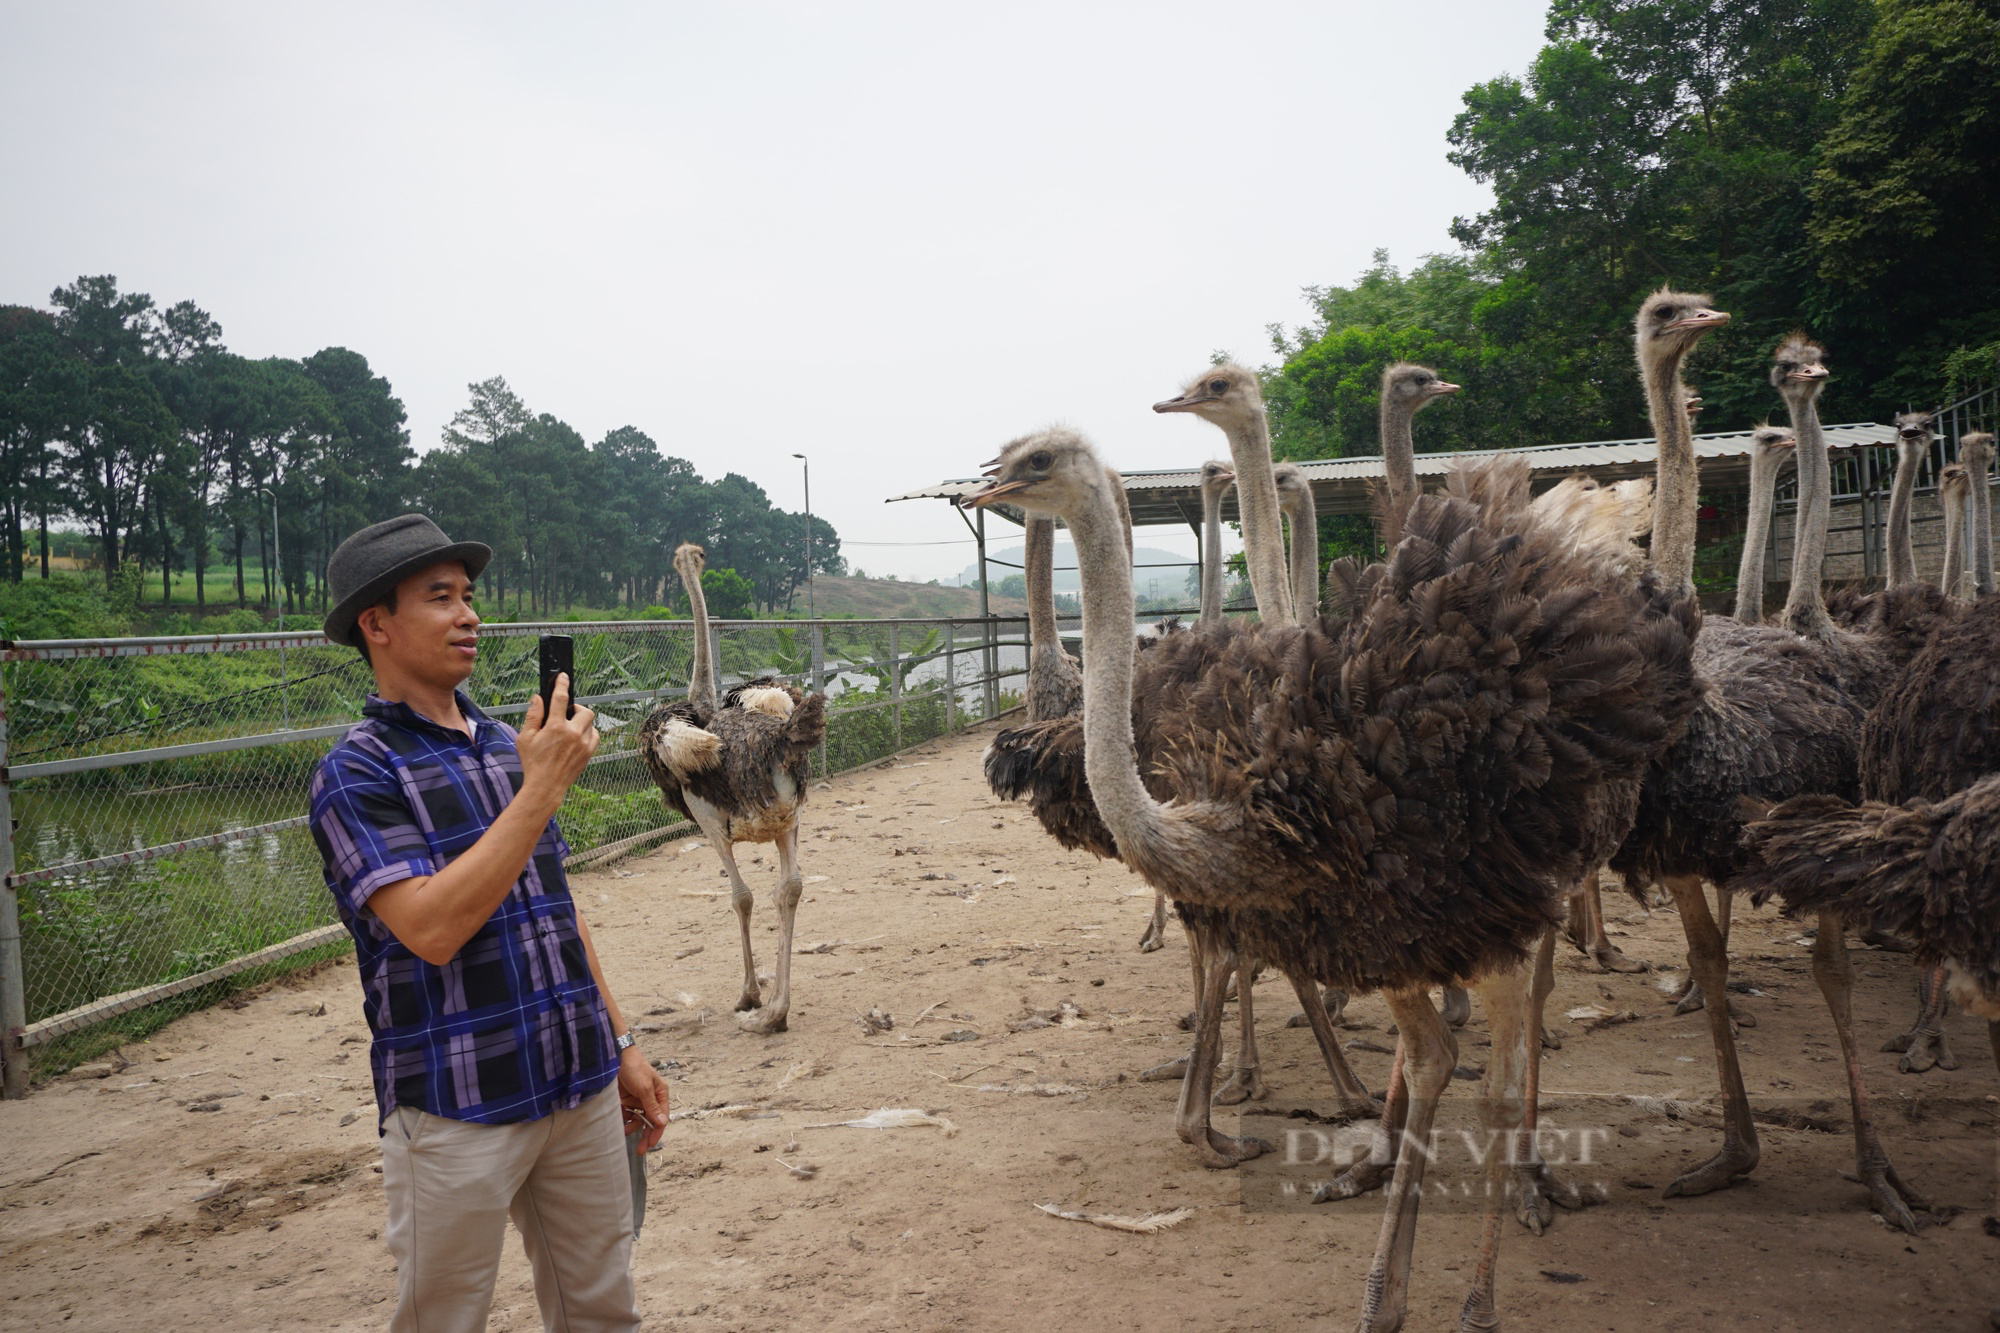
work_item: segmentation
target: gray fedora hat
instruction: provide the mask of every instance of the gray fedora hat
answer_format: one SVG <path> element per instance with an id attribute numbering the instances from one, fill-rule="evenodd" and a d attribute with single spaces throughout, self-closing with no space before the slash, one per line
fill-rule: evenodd
<path id="1" fill-rule="evenodd" d="M 452 542 L 430 518 L 413 512 L 372 525 L 348 537 L 328 560 L 327 581 L 335 605 L 322 624 L 328 640 L 359 647 L 355 622 L 361 611 L 382 601 L 407 577 L 433 565 L 450 561 L 462 561 L 469 577 L 478 577 L 492 557 L 491 547 L 479 542 Z"/>

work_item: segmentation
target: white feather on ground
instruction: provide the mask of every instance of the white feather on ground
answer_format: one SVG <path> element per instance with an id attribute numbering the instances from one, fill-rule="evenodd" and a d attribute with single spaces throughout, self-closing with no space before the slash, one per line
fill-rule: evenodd
<path id="1" fill-rule="evenodd" d="M 914 1108 L 881 1108 L 866 1117 L 854 1120 L 808 1124 L 805 1128 L 844 1127 L 876 1129 L 935 1126 L 947 1137 L 957 1133 L 957 1127 L 949 1119 Z"/>
<path id="2" fill-rule="evenodd" d="M 732 1104 L 723 1106 L 670 1112 L 669 1121 L 698 1120 L 714 1117 L 735 1118 L 745 1117 L 764 1110 L 759 1104 Z"/>
<path id="3" fill-rule="evenodd" d="M 1038 1209 L 1058 1218 L 1082 1222 L 1108 1229 L 1141 1234 L 1152 1234 L 1172 1228 L 1193 1215 L 1194 1210 L 1188 1206 L 1135 1218 L 1119 1215 L 1066 1210 L 1047 1204 L 1035 1204 Z"/>

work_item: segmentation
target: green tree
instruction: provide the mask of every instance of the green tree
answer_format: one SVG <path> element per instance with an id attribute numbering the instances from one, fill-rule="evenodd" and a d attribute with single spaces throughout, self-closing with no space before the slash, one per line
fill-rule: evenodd
<path id="1" fill-rule="evenodd" d="M 701 581 L 710 614 L 718 618 L 730 619 L 747 618 L 755 609 L 755 591 L 750 581 L 733 569 L 724 567 L 704 569 Z"/>

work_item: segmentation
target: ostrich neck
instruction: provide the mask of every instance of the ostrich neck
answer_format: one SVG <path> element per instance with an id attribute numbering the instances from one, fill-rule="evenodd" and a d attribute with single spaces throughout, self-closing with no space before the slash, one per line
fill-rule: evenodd
<path id="1" fill-rule="evenodd" d="M 1303 623 L 1317 616 L 1319 606 L 1317 521 L 1315 505 L 1309 493 L 1287 498 L 1283 503 L 1290 532 L 1290 586 L 1295 614 L 1299 622 Z"/>
<path id="2" fill-rule="evenodd" d="M 1767 450 L 1753 454 L 1750 475 L 1749 516 L 1739 569 L 1735 615 L 1739 621 L 1749 624 L 1761 623 L 1764 613 L 1764 563 L 1766 559 L 1777 477 L 1782 466 L 1782 454 Z"/>
<path id="3" fill-rule="evenodd" d="M 682 581 L 689 597 L 694 627 L 693 642 L 694 657 L 688 688 L 689 701 L 712 708 L 716 706 L 717 696 L 712 667 L 711 631 L 704 592 L 699 577 L 689 578 L 686 570 L 681 570 Z"/>
<path id="4" fill-rule="evenodd" d="M 1971 533 L 1966 556 L 1978 595 L 1984 597 L 1994 591 L 1993 573 L 1992 516 L 1990 482 L 1987 469 L 1991 460 L 1979 460 L 1972 469 Z"/>
<path id="5" fill-rule="evenodd" d="M 1828 450 L 1817 412 L 1815 392 L 1802 392 L 1786 397 L 1795 436 L 1798 468 L 1798 504 L 1795 516 L 1794 560 L 1783 620 L 1786 627 L 1803 636 L 1824 637 L 1831 632 L 1831 622 L 1825 610 L 1821 582 L 1830 517 L 1831 489 Z"/>
<path id="6" fill-rule="evenodd" d="M 1392 550 L 1400 540 L 1402 527 L 1408 507 L 1419 491 L 1414 469 L 1413 408 L 1396 402 L 1389 394 L 1384 393 L 1380 404 L 1379 421 L 1388 491 L 1383 527 L 1385 545 Z"/>
<path id="7" fill-rule="evenodd" d="M 1212 486 L 1204 489 L 1202 496 L 1203 512 L 1203 553 L 1201 574 L 1199 627 L 1211 628 L 1220 623 L 1222 616 L 1222 568 L 1221 509 L 1222 487 Z"/>
<path id="8" fill-rule="evenodd" d="M 1273 471 L 1267 427 L 1261 410 L 1251 422 L 1225 428 L 1237 477 L 1236 485 L 1246 551 L 1246 564 L 1260 619 L 1273 624 L 1290 624 L 1294 621 L 1284 549 L 1278 497 Z"/>
<path id="9" fill-rule="evenodd" d="M 1672 347 L 1644 366 L 1644 380 L 1649 412 L 1658 443 L 1652 543 L 1652 561 L 1666 592 L 1683 595 L 1692 589 L 1698 500 L 1698 478 L 1691 431 L 1686 416 L 1680 370 L 1686 351 Z"/>
<path id="10" fill-rule="evenodd" d="M 1899 447 L 1899 460 L 1892 487 L 1887 520 L 1888 588 L 1916 581 L 1911 526 L 1911 509 L 1917 472 L 1924 454 L 1916 449 Z"/>
<path id="11" fill-rule="evenodd" d="M 1092 491 L 1083 507 L 1065 515 L 1078 556 L 1085 644 L 1083 671 L 1083 721 L 1086 777 L 1096 809 L 1117 843 L 1121 860 L 1136 869 L 1187 861 L 1170 850 L 1185 839 L 1174 837 L 1182 821 L 1148 794 L 1138 774 L 1132 715 L 1136 639 L 1132 631 L 1135 615 L 1130 559 L 1117 529 L 1115 509 L 1108 496 Z"/>
<path id="12" fill-rule="evenodd" d="M 1953 597 L 1961 596 L 1965 562 L 1964 535 L 1968 494 L 1941 494 L 1941 506 L 1945 532 L 1943 562 L 1940 578 L 1940 588 L 1947 595 Z"/>
<path id="13" fill-rule="evenodd" d="M 1028 604 L 1030 648 L 1038 648 L 1058 643 L 1057 623 L 1053 601 L 1053 568 L 1055 529 L 1054 519 L 1032 514 L 1026 518 L 1025 531 L 1024 571 Z"/>

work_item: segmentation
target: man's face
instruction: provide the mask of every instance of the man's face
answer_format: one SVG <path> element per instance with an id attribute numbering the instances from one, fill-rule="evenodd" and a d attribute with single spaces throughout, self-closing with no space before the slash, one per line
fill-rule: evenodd
<path id="1" fill-rule="evenodd" d="M 391 671 L 438 686 L 454 688 L 470 677 L 475 666 L 477 633 L 481 620 L 471 603 L 473 584 L 461 562 L 439 563 L 406 578 L 398 585 L 393 613 L 383 605 L 365 609 L 356 621 L 369 646 L 370 660 L 378 672 Z"/>

